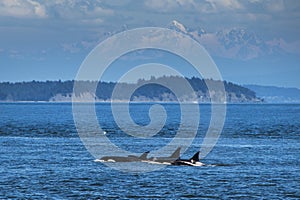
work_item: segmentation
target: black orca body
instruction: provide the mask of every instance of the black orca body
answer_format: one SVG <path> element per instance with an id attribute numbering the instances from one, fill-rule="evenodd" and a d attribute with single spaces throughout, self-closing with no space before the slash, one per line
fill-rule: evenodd
<path id="1" fill-rule="evenodd" d="M 137 162 L 147 160 L 147 156 L 149 153 L 149 151 L 148 151 L 144 153 L 140 156 L 139 157 L 134 155 L 128 155 L 127 157 L 125 156 L 105 156 L 99 159 L 94 160 L 97 162 Z"/>
<path id="2" fill-rule="evenodd" d="M 157 164 L 170 164 L 176 160 L 180 157 L 180 147 L 178 147 L 171 156 L 167 157 L 155 157 L 147 158 L 149 151 L 148 151 L 144 153 L 140 156 L 139 157 L 134 155 L 122 156 L 105 156 L 99 159 L 94 160 L 97 162 L 145 162 Z"/>
<path id="3" fill-rule="evenodd" d="M 181 148 L 179 146 L 173 153 L 171 156 L 167 157 L 152 157 L 144 161 L 145 162 L 147 162 L 155 164 L 170 164 L 176 160 L 180 157 L 180 152 Z"/>
<path id="4" fill-rule="evenodd" d="M 200 154 L 199 150 L 192 158 L 188 159 L 183 159 L 179 158 L 173 162 L 171 162 L 172 165 L 183 166 L 203 166 L 204 164 L 200 162 L 199 157 L 199 152 Z"/>

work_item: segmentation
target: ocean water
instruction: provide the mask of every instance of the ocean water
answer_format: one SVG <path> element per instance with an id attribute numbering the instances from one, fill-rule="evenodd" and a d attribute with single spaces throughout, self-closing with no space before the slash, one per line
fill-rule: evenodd
<path id="1" fill-rule="evenodd" d="M 95 158 L 85 147 L 79 137 L 72 117 L 72 105 L 68 103 L 0 103 L 0 199 L 14 198 L 19 199 L 87 199 L 130 198 L 155 199 L 164 198 L 245 199 L 300 199 L 300 105 L 259 104 L 227 105 L 227 111 L 225 123 L 222 133 L 215 147 L 202 161 L 207 166 L 199 167 L 177 166 L 167 166 L 159 170 L 143 173 L 131 173 L 115 170 L 100 162 L 94 162 Z M 167 117 L 164 127 L 152 138 L 147 140 L 134 138 L 127 135 L 117 125 L 111 112 L 110 105 L 100 103 L 95 106 L 99 124 L 106 132 L 107 138 L 118 147 L 138 154 L 145 151 L 158 149 L 168 144 L 175 135 L 180 123 L 181 115 L 179 104 L 163 104 Z M 188 158 L 200 148 L 204 134 L 207 130 L 211 115 L 210 105 L 200 105 L 201 118 L 198 131 L 195 140 L 181 157 Z M 130 111 L 133 121 L 140 125 L 146 125 L 150 122 L 149 109 L 152 104 L 131 104 Z"/>

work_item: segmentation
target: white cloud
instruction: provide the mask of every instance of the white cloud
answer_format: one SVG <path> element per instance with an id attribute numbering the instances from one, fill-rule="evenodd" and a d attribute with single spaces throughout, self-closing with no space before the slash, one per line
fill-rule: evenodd
<path id="1" fill-rule="evenodd" d="M 104 8 L 101 4 L 96 1 L 84 1 L 62 0 L 49 0 L 44 3 L 46 8 L 47 8 L 52 15 L 55 15 L 61 18 L 68 19 L 76 19 L 80 18 L 82 20 L 81 21 L 92 17 L 99 18 L 103 16 L 110 16 L 114 14 L 114 11 L 108 8 Z"/>
<path id="2" fill-rule="evenodd" d="M 103 19 L 99 18 L 94 18 L 92 19 L 84 19 L 80 21 L 84 23 L 86 24 L 95 25 L 97 25 L 101 24 L 105 21 Z"/>
<path id="3" fill-rule="evenodd" d="M 211 6 L 214 10 L 214 11 L 218 12 L 216 11 L 229 10 L 237 10 L 244 9 L 244 6 L 236 0 L 206 0 L 207 3 L 211 4 Z"/>
<path id="4" fill-rule="evenodd" d="M 155 11 L 160 12 L 172 12 L 178 10 L 178 9 L 183 10 L 189 10 L 187 9 L 193 10 L 196 8 L 196 4 L 194 0 L 162 0 L 147 0 L 149 1 L 145 1 L 145 6 Z"/>
<path id="5" fill-rule="evenodd" d="M 114 14 L 113 10 L 107 9 L 105 9 L 99 6 L 96 6 L 95 8 L 90 11 L 86 11 L 86 14 L 90 15 L 101 16 L 106 15 L 110 15 Z"/>
<path id="6" fill-rule="evenodd" d="M 69 44 L 65 43 L 60 46 L 62 46 L 64 51 L 71 53 L 76 53 L 80 51 L 81 50 L 76 43 L 73 43 Z"/>
<path id="7" fill-rule="evenodd" d="M 30 0 L 27 1 L 34 7 L 34 12 L 37 16 L 41 17 L 45 17 L 47 16 L 46 12 L 45 7 L 40 4 L 40 3 Z"/>
<path id="8" fill-rule="evenodd" d="M 84 40 L 80 42 L 80 45 L 85 49 L 90 49 L 94 48 L 98 43 L 99 45 L 99 41 L 86 41 Z"/>
<path id="9" fill-rule="evenodd" d="M 40 18 L 48 17 L 47 16 L 46 11 L 44 6 L 38 2 L 31 0 L 2 0 L 0 3 L 0 16 L 20 17 L 35 18 L 35 17 Z"/>
<path id="10" fill-rule="evenodd" d="M 186 12 L 190 12 L 211 13 L 215 13 L 223 11 L 241 10 L 245 8 L 244 7 L 238 0 L 207 0 L 203 1 L 185 0 L 147 0 L 149 1 L 145 1 L 145 6 L 150 9 L 157 12 L 162 12 L 166 13 L 171 12 L 180 12 L 178 13 Z"/>
<path id="11" fill-rule="evenodd" d="M 9 57 L 13 59 L 23 59 L 24 58 L 24 54 L 23 56 L 18 50 L 10 50 L 9 53 Z"/>
<path id="12" fill-rule="evenodd" d="M 74 54 L 72 53 L 77 53 L 85 50 L 89 50 L 89 51 L 93 49 L 98 43 L 99 45 L 99 41 L 95 40 L 91 41 L 92 40 L 81 40 L 83 41 L 79 41 L 71 43 L 62 43 L 61 46 L 63 50 L 63 51 L 68 52 Z"/>
<path id="13" fill-rule="evenodd" d="M 272 18 L 272 16 L 268 14 L 252 13 L 243 13 L 238 15 L 236 15 L 243 19 L 251 21 L 255 21 L 253 22 L 257 21 L 261 22 L 271 20 Z"/>
<path id="14" fill-rule="evenodd" d="M 284 1 L 282 0 L 249 0 L 250 3 L 259 5 L 268 11 L 275 12 L 286 10 L 285 9 Z"/>
<path id="15" fill-rule="evenodd" d="M 83 18 L 88 18 L 95 17 L 99 18 L 99 16 L 110 16 L 114 14 L 113 10 L 107 8 L 103 8 L 101 4 L 95 1 L 84 1 L 62 0 L 47 0 L 43 1 L 31 0 L 0 0 L 0 16 L 4 16 L 20 18 L 43 18 L 51 16 L 56 17 L 58 16 L 62 18 L 72 19 Z"/>
<path id="16" fill-rule="evenodd" d="M 267 10 L 272 12 L 276 12 L 283 11 L 285 9 L 284 2 L 281 0 L 274 0 L 270 1 L 267 1 L 265 2 Z"/>

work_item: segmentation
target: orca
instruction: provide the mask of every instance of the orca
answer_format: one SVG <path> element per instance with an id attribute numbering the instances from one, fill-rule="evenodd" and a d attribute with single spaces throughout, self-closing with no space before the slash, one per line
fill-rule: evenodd
<path id="1" fill-rule="evenodd" d="M 184 166 L 204 166 L 204 163 L 201 163 L 199 159 L 199 155 L 200 151 L 199 151 L 193 155 L 194 156 L 189 159 L 183 159 L 179 158 L 176 160 L 172 162 L 171 161 L 171 165 Z"/>
<path id="2" fill-rule="evenodd" d="M 155 164 L 170 164 L 176 160 L 180 157 L 180 153 L 181 147 L 178 147 L 173 153 L 171 156 L 167 157 L 152 157 L 148 159 L 143 161 L 143 162 L 147 162 Z"/>
<path id="3" fill-rule="evenodd" d="M 140 156 L 130 155 L 126 156 L 128 157 L 124 156 L 105 156 L 99 159 L 94 160 L 97 162 L 137 162 L 145 160 L 147 160 L 147 156 L 149 153 L 149 151 L 145 152 Z"/>
<path id="4" fill-rule="evenodd" d="M 125 156 L 105 156 L 99 159 L 96 159 L 95 162 L 146 162 L 156 164 L 164 164 L 180 166 L 204 166 L 205 164 L 201 162 L 200 163 L 199 156 L 200 151 L 199 151 L 193 155 L 190 159 L 181 159 L 180 156 L 180 152 L 181 148 L 179 146 L 173 153 L 171 156 L 167 157 L 152 157 L 148 159 L 147 157 L 150 152 L 150 151 L 145 152 L 140 156 L 131 155 Z"/>
<path id="5" fill-rule="evenodd" d="M 99 159 L 94 160 L 97 162 L 145 162 L 157 164 L 170 164 L 174 161 L 178 159 L 180 156 L 180 152 L 181 148 L 179 146 L 173 153 L 171 156 L 167 157 L 152 157 L 148 159 L 147 157 L 150 152 L 148 151 L 144 153 L 140 156 L 139 157 L 134 155 L 122 156 L 105 156 Z"/>

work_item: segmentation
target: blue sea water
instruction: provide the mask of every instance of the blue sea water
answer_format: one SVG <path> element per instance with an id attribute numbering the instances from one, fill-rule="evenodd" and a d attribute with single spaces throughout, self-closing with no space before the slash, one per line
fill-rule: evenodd
<path id="1" fill-rule="evenodd" d="M 160 170 L 144 173 L 130 173 L 114 170 L 102 163 L 94 162 L 95 158 L 88 152 L 79 137 L 72 117 L 72 105 L 68 103 L 0 103 L 0 199 L 12 198 L 17 199 L 85 199 L 130 198 L 155 199 L 164 198 L 245 199 L 300 199 L 300 105 L 256 104 L 227 105 L 227 112 L 224 128 L 216 146 L 202 161 L 207 166 L 199 167 L 167 166 Z M 148 150 L 157 149 L 168 143 L 176 133 L 179 126 L 181 113 L 178 104 L 163 104 L 168 116 L 165 125 L 159 133 L 150 140 L 139 140 L 135 142 L 118 128 L 111 113 L 110 104 L 96 104 L 96 111 L 99 123 L 106 132 L 107 137 L 120 148 L 139 153 Z M 200 105 L 201 119 L 197 136 L 191 146 L 181 157 L 187 158 L 200 149 L 200 142 L 207 128 L 210 118 L 210 105 Z M 151 104 L 131 104 L 130 109 L 131 115 L 136 124 L 147 125 L 150 121 L 148 113 Z"/>

